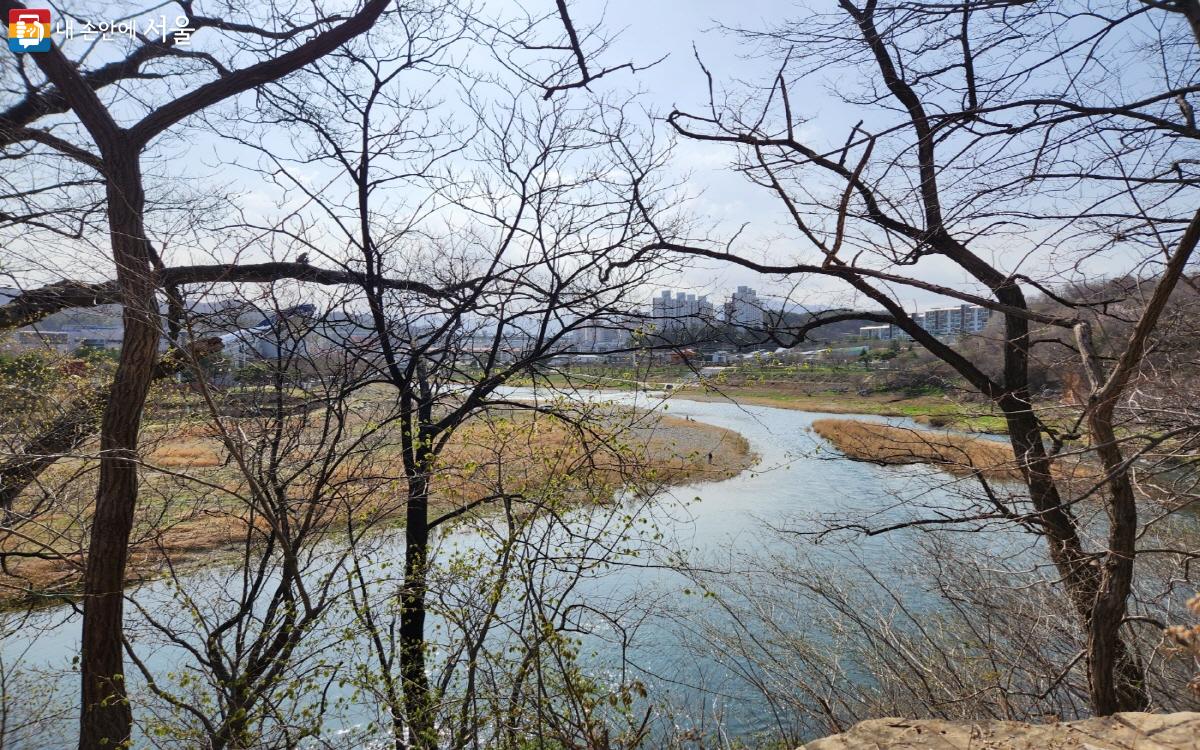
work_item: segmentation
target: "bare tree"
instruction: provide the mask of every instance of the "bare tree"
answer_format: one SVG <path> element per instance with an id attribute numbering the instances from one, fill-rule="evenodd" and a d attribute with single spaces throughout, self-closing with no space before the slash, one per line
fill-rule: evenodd
<path id="1" fill-rule="evenodd" d="M 352 347 L 356 377 L 367 371 L 395 388 L 400 417 L 409 519 L 401 658 L 410 733 L 417 743 L 433 742 L 424 651 L 424 559 L 431 529 L 477 504 L 441 518 L 428 517 L 431 465 L 457 427 L 495 402 L 494 392 L 506 379 L 563 350 L 573 329 L 628 311 L 642 272 L 611 271 L 604 256 L 644 242 L 645 221 L 628 219 L 639 210 L 657 215 L 657 193 L 647 174 L 660 157 L 651 146 L 640 153 L 621 109 L 600 103 L 600 117 L 614 119 L 593 133 L 584 107 L 573 107 L 564 94 L 632 64 L 606 69 L 594 61 L 596 36 L 575 26 L 564 2 L 534 25 L 489 26 L 466 8 L 395 8 L 382 0 L 345 13 L 300 13 L 288 18 L 215 17 L 182 3 L 189 29 L 210 43 L 202 52 L 171 41 L 137 37 L 122 60 L 87 70 L 85 50 L 75 62 L 57 45 L 48 54 L 9 61 L 20 80 L 0 121 L 7 154 L 53 166 L 26 183 L 12 182 L 3 226 L 26 233 L 32 228 L 101 248 L 113 257 L 115 280 L 65 280 L 23 292 L 0 309 L 5 327 L 26 326 L 62 309 L 117 303 L 122 307 L 125 340 L 111 385 L 98 381 L 47 429 L 31 436 L 4 466 L 6 511 L 55 461 L 82 448 L 99 424 L 100 477 L 84 560 L 81 748 L 128 742 L 133 721 L 121 657 L 124 587 L 137 509 L 139 431 L 150 384 L 184 374 L 194 378 L 223 347 L 211 337 L 189 336 L 188 286 L 273 282 L 286 279 L 360 290 L 374 333 L 368 345 Z M 250 237 L 268 247 L 281 236 L 294 260 L 245 263 L 239 251 L 207 265 L 168 265 L 163 238 L 147 228 L 147 216 L 160 197 L 147 197 L 146 158 L 159 156 L 163 135 L 229 105 L 239 125 L 253 121 L 236 108 L 252 92 L 264 109 L 288 119 L 255 124 L 314 132 L 323 159 L 352 178 L 352 257 L 336 257 L 333 270 L 307 257 L 333 258 L 325 247 L 286 224 Z M 405 121 L 380 124 L 374 112 L 420 113 L 422 104 L 392 100 L 397 75 L 453 69 L 447 52 L 463 37 L 463 23 L 473 23 L 490 44 L 569 56 L 567 66 L 540 57 L 510 70 L 550 66 L 520 77 L 527 85 L 485 126 L 491 184 L 478 194 L 431 170 L 414 145 L 411 174 L 388 173 L 378 162 L 403 161 L 392 148 L 417 144 Z M 211 744 L 244 745 L 301 634 L 323 613 L 323 604 L 292 607 L 306 589 L 293 563 L 274 589 L 280 619 L 255 623 L 249 652 L 229 651 L 219 637 L 193 654 L 212 678 L 221 709 L 211 717 L 193 713 Z M 365 86 L 346 97 L 359 119 L 349 134 L 364 136 L 357 165 L 339 161 L 342 140 L 322 131 L 301 98 L 276 83 L 324 59 L 331 63 L 315 76 L 324 86 L 348 85 L 336 75 L 350 69 Z M 428 206 L 473 217 L 478 229 L 457 240 L 415 224 L 381 221 L 388 211 L 376 189 L 398 181 L 434 188 Z M 242 466 L 243 479 L 255 490 L 242 498 L 251 516 L 285 518 L 293 510 L 278 477 L 284 466 L 273 458 L 266 466 Z M 212 634 L 249 627 L 269 567 L 261 567 L 232 618 L 213 624 Z M 329 57 L 383 20 L 404 32 L 391 51 L 365 43 L 343 56 Z M 433 248 L 444 242 L 450 247 L 431 283 L 396 278 L 390 273 L 402 264 L 416 277 Z M 245 536 L 285 548 L 305 545 L 304 525 Z M 266 438 L 240 442 L 229 432 L 224 447 L 229 456 L 264 455 Z M 30 268 L 5 267 L 7 273 L 45 278 L 47 270 L 29 253 Z M 562 39 L 547 47 L 532 41 L 547 20 Z M 190 705 L 152 681 L 152 692 L 186 713 Z M 537 91 L 547 113 L 528 112 L 519 100 Z M 319 200 L 313 203 L 335 227 L 343 217 Z M 552 170 L 569 166 L 587 177 L 559 180 Z M 107 220 L 107 243 L 93 239 L 101 212 Z M 51 206 L 70 209 L 71 220 L 50 222 Z M 164 331 L 173 351 L 159 362 L 158 349 Z M 148 93 L 128 90 L 130 81 L 151 81 Z M 524 141 L 516 153 L 505 141 L 518 133 Z M 286 419 L 275 409 L 276 444 Z M 197 599 L 185 597 L 185 609 L 199 613 Z M 541 142 L 540 126 L 549 125 L 550 142 Z M 68 556 L 47 547 L 42 553 L 65 560 Z M 466 146 L 441 144 L 449 154 Z"/>
<path id="2" fill-rule="evenodd" d="M 278 112 L 268 116 L 303 124 L 310 137 L 296 155 L 264 150 L 270 175 L 303 197 L 303 218 L 270 230 L 369 277 L 362 286 L 380 382 L 391 388 L 396 401 L 406 489 L 405 564 L 396 647 L 405 740 L 418 748 L 437 744 L 435 691 L 428 681 L 427 646 L 428 557 L 434 530 L 475 507 L 514 500 L 505 493 L 482 494 L 451 513 L 431 513 L 430 500 L 438 459 L 461 427 L 498 404 L 554 412 L 553 407 L 518 405 L 499 390 L 507 381 L 536 369 L 552 356 L 572 353 L 574 332 L 595 325 L 617 325 L 636 308 L 642 283 L 657 269 L 652 256 L 633 269 L 614 268 L 613 263 L 650 239 L 647 215 L 669 224 L 664 198 L 670 187 L 659 184 L 654 172 L 664 155 L 652 141 L 641 141 L 623 109 L 603 100 L 534 97 L 541 88 L 506 89 L 492 83 L 461 89 L 464 107 L 480 114 L 461 129 L 425 115 L 423 92 L 414 98 L 393 84 L 396 73 L 424 58 L 409 47 L 367 56 L 353 46 L 314 69 L 302 90 L 275 86 L 267 94 Z M 448 294 L 436 299 L 398 292 L 371 280 L 389 274 L 416 276 L 421 268 Z M 334 256 L 302 228 L 315 226 L 318 218 L 338 228 L 338 247 L 349 247 L 353 254 Z M 327 166 L 333 175 L 318 191 L 306 186 L 301 167 Z M 346 96 L 344 82 L 363 80 Z M 405 190 L 424 197 L 404 202 Z M 353 124 L 348 131 L 333 127 L 332 122 Z"/>
<path id="3" fill-rule="evenodd" d="M 101 427 L 101 470 L 85 577 L 80 747 L 92 748 L 127 741 L 133 720 L 124 689 L 120 637 L 123 615 L 122 593 L 129 535 L 137 494 L 136 450 L 141 413 L 151 380 L 161 334 L 154 273 L 164 265 L 151 243 L 145 227 L 145 200 L 141 157 L 148 145 L 168 129 L 195 114 L 265 83 L 287 76 L 369 29 L 387 8 L 387 0 L 366 3 L 354 14 L 297 18 L 286 31 L 249 24 L 234 24 L 189 14 L 189 22 L 241 41 L 241 55 L 258 57 L 255 62 L 230 68 L 218 62 L 216 54 L 176 53 L 177 58 L 200 64 L 204 76 L 217 76 L 179 96 L 167 90 L 159 94 L 161 103 L 148 106 L 132 103 L 134 124 L 123 126 L 128 117 L 101 101 L 96 88 L 129 75 L 148 76 L 142 61 L 175 57 L 165 43 L 144 39 L 122 66 L 107 68 L 108 74 L 84 73 L 55 45 L 46 53 L 29 56 L 43 78 L 29 78 L 20 99 L 9 106 L 5 136 L 9 142 L 31 141 L 55 150 L 98 171 L 104 179 L 110 246 L 123 308 L 124 336 L 120 361 L 110 389 Z M 37 124 L 39 120 L 67 110 L 78 120 L 79 139 L 73 141 Z M 22 6 L 8 1 L 0 9 L 7 13 Z"/>
<path id="4" fill-rule="evenodd" d="M 437 465 L 438 492 L 461 498 L 437 519 L 438 540 L 431 540 L 425 559 L 427 630 L 423 637 L 429 653 L 430 707 L 442 744 L 448 747 L 490 746 L 519 747 L 530 738 L 605 747 L 636 746 L 645 734 L 646 711 L 610 712 L 609 706 L 631 706 L 641 684 L 627 674 L 604 684 L 589 678 L 580 640 L 613 639 L 613 650 L 622 655 L 633 636 L 633 604 L 615 597 L 598 598 L 595 582 L 619 572 L 622 558 L 654 544 L 638 532 L 636 519 L 660 483 L 640 452 L 640 429 L 655 421 L 600 403 L 576 403 L 542 413 L 525 409 L 493 409 L 473 419 L 455 438 L 455 459 Z M 362 539 L 352 573 L 355 617 L 367 647 L 347 659 L 358 667 L 355 685 L 377 699 L 381 725 L 397 748 L 411 741 L 402 659 L 401 630 L 407 615 L 393 604 L 409 584 L 403 571 L 380 571 L 379 562 L 395 554 Z M 639 498 L 612 503 L 614 493 L 637 488 Z M 572 436 L 549 446 L 546 436 Z M 617 671 L 627 665 L 619 658 L 607 667 Z M 464 449 L 473 459 L 462 464 Z"/>
<path id="5" fill-rule="evenodd" d="M 329 613 L 344 596 L 344 568 L 354 546 L 344 541 L 370 533 L 401 509 L 388 490 L 395 476 L 377 466 L 391 448 L 396 411 L 390 403 L 350 398 L 372 374 L 344 344 L 356 328 L 353 321 L 328 312 L 307 315 L 288 302 L 288 289 L 272 288 L 267 309 L 272 325 L 251 333 L 265 382 L 227 389 L 211 380 L 199 361 L 193 361 L 193 386 L 187 388 L 207 412 L 200 440 L 222 458 L 209 472 L 155 467 L 154 456 L 171 454 L 158 450 L 150 454 L 147 469 L 173 478 L 162 501 L 177 504 L 143 544 L 163 560 L 173 582 L 168 607 L 157 596 L 131 596 L 144 632 L 127 640 L 126 650 L 158 704 L 142 731 L 149 738 L 162 727 L 166 745 L 200 743 L 211 748 L 290 747 L 321 732 L 330 684 L 339 678 L 339 665 L 320 657 L 341 635 L 329 622 Z M 180 557 L 180 537 L 202 531 L 228 537 L 215 543 L 237 549 L 236 557 L 202 574 Z M 165 645 L 183 654 L 182 662 L 165 671 L 154 652 Z"/>
<path id="6" fill-rule="evenodd" d="M 737 147 L 741 171 L 779 200 L 809 258 L 768 262 L 700 242 L 649 246 L 727 260 L 766 274 L 811 274 L 835 278 L 890 316 L 890 322 L 942 360 L 1002 412 L 1029 496 L 1030 510 L 1006 504 L 983 511 L 999 523 L 1014 520 L 1042 536 L 1085 638 L 1091 709 L 1099 714 L 1147 707 L 1143 655 L 1130 651 L 1128 607 L 1139 535 L 1136 449 L 1115 425 L 1129 386 L 1158 337 L 1162 313 L 1190 267 L 1200 228 L 1193 192 L 1196 133 L 1189 100 L 1195 93 L 1196 46 L 1190 6 L 1117 2 L 1100 7 L 993 4 L 853 3 L 848 0 L 827 12 L 809 12 L 765 30 L 738 30 L 781 60 L 778 76 L 758 97 L 722 96 L 707 68 L 711 102 L 702 115 L 673 111 L 667 120 L 682 137 Z M 1103 258 L 1117 258 L 1123 269 L 1140 269 L 1154 287 L 1137 311 L 1126 341 L 1101 360 L 1094 351 L 1089 311 L 1101 310 L 1105 299 L 1064 299 L 1054 291 L 1053 272 L 1097 273 Z M 898 300 L 903 289 L 920 290 L 987 307 L 1004 321 L 1001 373 L 990 374 L 956 348 L 918 326 Z M 1089 380 L 1084 402 L 1069 422 L 1047 419 L 1030 388 L 1029 372 L 1037 344 L 1073 349 Z M 794 96 L 797 80 L 812 86 L 822 73 L 838 77 L 837 94 L 864 117 L 841 138 L 824 143 L 804 135 Z M 1061 452 L 1085 451 L 1103 467 L 1103 479 L 1074 497 L 1056 480 L 1054 466 Z M 1089 549 L 1076 509 L 1089 498 L 1101 499 L 1109 517 L 1105 542 Z M 972 281 L 963 287 L 933 282 L 921 271 L 935 261 L 950 265 Z M 1059 309 L 1034 308 L 1027 296 L 1030 288 L 1059 302 Z M 1148 46 L 1135 45 L 1127 34 L 1145 34 Z"/>

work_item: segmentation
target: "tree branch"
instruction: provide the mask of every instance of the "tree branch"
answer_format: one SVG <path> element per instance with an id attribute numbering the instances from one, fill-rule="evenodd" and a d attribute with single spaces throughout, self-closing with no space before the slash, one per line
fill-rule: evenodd
<path id="1" fill-rule="evenodd" d="M 443 298 L 471 285 L 469 281 L 440 289 L 416 280 L 378 278 L 370 279 L 364 274 L 352 271 L 325 269 L 298 262 L 269 262 L 254 264 L 224 264 L 183 266 L 164 269 L 157 274 L 156 284 L 159 288 L 204 283 L 266 283 L 289 279 L 325 285 L 347 285 L 362 286 L 369 283 L 385 289 L 413 292 L 435 298 Z M 118 281 L 93 283 L 65 280 L 21 293 L 0 307 L 0 330 L 29 325 L 61 310 L 122 303 Z"/>

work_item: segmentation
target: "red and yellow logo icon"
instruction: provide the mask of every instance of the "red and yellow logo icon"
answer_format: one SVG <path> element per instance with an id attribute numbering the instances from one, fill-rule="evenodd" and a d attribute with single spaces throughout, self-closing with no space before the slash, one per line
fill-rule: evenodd
<path id="1" fill-rule="evenodd" d="M 8 39 L 10 50 L 16 53 L 43 52 L 50 50 L 51 38 L 51 14 L 49 9 L 11 9 L 9 13 Z"/>

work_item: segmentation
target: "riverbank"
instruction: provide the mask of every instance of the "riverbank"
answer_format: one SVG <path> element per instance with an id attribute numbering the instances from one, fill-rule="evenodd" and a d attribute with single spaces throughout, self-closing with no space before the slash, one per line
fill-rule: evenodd
<path id="1" fill-rule="evenodd" d="M 677 551 L 692 567 L 712 571 L 734 585 L 747 586 L 743 571 L 748 569 L 786 586 L 780 561 L 790 559 L 825 581 L 845 581 L 850 588 L 865 580 L 856 559 L 867 559 L 875 570 L 909 571 L 915 547 L 898 545 L 892 535 L 864 536 L 812 547 L 805 536 L 770 527 L 783 519 L 803 519 L 829 513 L 891 511 L 897 498 L 913 491 L 912 472 L 841 459 L 820 448 L 823 442 L 812 430 L 813 415 L 801 411 L 682 400 L 671 401 L 669 411 L 688 437 L 702 425 L 714 424 L 744 436 L 762 463 L 734 478 L 672 493 L 673 497 L 640 508 L 655 534 L 662 533 L 663 551 Z M 703 705 L 714 697 L 711 687 L 714 667 L 735 662 L 737 651 L 713 651 L 721 661 L 697 658 L 696 645 L 719 642 L 689 640 L 705 631 L 717 633 L 728 613 L 715 597 L 695 595 L 695 581 L 640 557 L 626 560 L 598 578 L 586 581 L 574 595 L 578 602 L 612 611 L 611 602 L 629 603 L 622 620 L 604 629 L 605 618 L 598 618 L 599 627 L 581 656 L 580 667 L 596 675 L 627 658 L 645 674 L 670 676 L 648 684 L 650 694 L 672 705 Z M 721 684 L 720 701 L 733 708 L 723 728 L 732 742 L 749 746 L 776 727 L 774 705 L 764 699 L 754 683 L 730 680 Z M 64 608 L 36 619 L 38 633 L 29 628 L 37 663 L 68 664 L 78 637 L 79 618 Z M 786 606 L 771 620 L 788 628 L 780 631 L 810 643 L 824 636 L 813 618 L 794 618 L 787 613 L 804 612 L 789 591 L 779 588 Z M 936 480 L 921 488 L 920 501 L 933 508 L 959 507 L 960 489 Z M 129 592 L 129 596 L 152 615 L 173 604 L 164 581 Z M 382 567 L 371 574 L 390 581 L 403 561 L 403 546 L 391 543 L 392 533 L 384 532 L 378 538 L 390 540 L 375 550 Z M 155 651 L 154 674 L 164 675 L 182 668 L 169 652 Z M 206 591 L 219 576 L 202 574 L 183 583 L 190 592 Z M 904 601 L 938 616 L 953 609 L 933 608 L 920 590 Z M 474 550 L 474 535 L 468 527 L 452 534 Z M 370 649 L 373 645 L 360 634 L 346 648 Z M 30 641 L 13 638 L 8 652 L 20 654 Z M 480 427 L 477 442 L 495 443 L 492 432 Z M 812 559 L 784 557 L 794 545 Z M 751 606 L 775 606 L 770 598 L 747 602 Z M 635 403 L 649 407 L 658 403 L 654 397 L 643 397 Z M 133 628 L 141 622 L 138 608 L 130 607 Z M 631 397 L 613 398 L 618 404 L 635 405 Z M 997 535 L 997 544 L 1011 544 L 1011 536 Z M 627 639 L 629 623 L 636 623 L 635 637 Z M 642 428 L 652 435 L 658 427 L 648 422 Z M 739 566 L 725 565 L 735 552 Z M 221 604 L 213 602 L 211 611 L 220 611 Z M 980 534 L 995 533 L 991 525 Z"/>
<path id="2" fill-rule="evenodd" d="M 725 401 L 818 413 L 837 414 L 859 414 L 909 418 L 932 427 L 990 434 L 1007 434 L 1003 417 L 994 413 L 987 404 L 964 403 L 940 394 L 908 395 L 896 392 L 874 392 L 863 394 L 807 387 L 803 384 L 737 385 L 716 385 L 700 383 L 685 385 L 674 392 L 673 398 L 710 402 Z"/>
<path id="3" fill-rule="evenodd" d="M 899 386 L 896 381 L 896 371 L 867 369 L 843 365 L 777 365 L 760 362 L 743 362 L 723 368 L 716 376 L 699 377 L 697 369 L 680 364 L 657 365 L 635 370 L 609 366 L 566 369 L 510 383 L 516 386 L 547 385 L 562 389 L 626 392 L 638 391 L 671 392 L 675 397 L 699 401 L 732 401 L 743 404 L 821 413 L 860 414 L 908 418 L 935 427 L 991 434 L 1007 434 L 1006 422 L 987 400 L 971 398 L 970 393 L 934 383 Z"/>
<path id="4" fill-rule="evenodd" d="M 435 473 L 430 518 L 467 511 L 475 498 L 503 491 L 534 497 L 565 476 L 587 491 L 574 490 L 578 502 L 601 502 L 628 485 L 648 493 L 664 486 L 719 481 L 739 474 L 757 461 L 746 439 L 733 430 L 674 416 L 641 413 L 634 419 L 614 414 L 620 433 L 586 449 L 577 433 L 557 421 L 519 410 L 466 424 L 452 438 Z M 219 561 L 236 548 L 261 538 L 272 524 L 263 508 L 251 507 L 254 490 L 210 430 L 198 424 L 190 427 L 152 427 L 146 431 L 142 453 L 146 464 L 129 563 L 129 584 Z M 84 562 L 96 475 L 94 459 L 63 459 L 47 472 L 45 487 L 64 489 L 58 506 L 7 539 L 8 565 L 0 574 L 0 607 L 52 605 L 77 594 Z M 317 525 L 317 534 L 336 534 L 349 517 L 383 529 L 402 525 L 406 507 L 398 453 L 387 449 L 357 456 L 322 479 L 332 487 L 326 507 L 305 497 L 311 477 L 297 475 L 288 492 L 297 494 L 297 522 Z M 20 498 L 16 512 L 33 510 L 45 497 Z M 295 451 L 300 464 L 310 459 Z"/>

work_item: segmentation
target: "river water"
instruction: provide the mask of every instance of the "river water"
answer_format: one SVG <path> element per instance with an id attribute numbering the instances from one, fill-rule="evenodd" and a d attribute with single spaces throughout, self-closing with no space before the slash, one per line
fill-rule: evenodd
<path id="1" fill-rule="evenodd" d="M 666 403 L 670 414 L 734 430 L 746 437 L 759 458 L 756 465 L 739 476 L 722 481 L 674 488 L 659 498 L 649 513 L 662 537 L 655 537 L 655 553 L 616 565 L 582 583 L 573 595 L 602 607 L 622 601 L 622 618 L 631 625 L 624 643 L 599 631 L 588 641 L 583 658 L 595 675 L 634 675 L 647 685 L 653 698 L 671 702 L 681 714 L 721 715 L 729 734 L 746 737 L 771 728 L 772 718 L 755 696 L 701 650 L 687 646 L 689 625 L 719 622 L 721 615 L 692 591 L 696 585 L 667 566 L 680 560 L 734 574 L 757 556 L 768 559 L 778 537 L 765 529 L 782 525 L 802 526 L 818 515 L 839 514 L 882 522 L 893 515 L 898 498 L 920 496 L 923 502 L 951 506 L 957 502 L 929 467 L 883 467 L 842 459 L 809 429 L 813 420 L 831 415 L 719 402 L 696 402 L 673 398 Z M 0 651 L 5 669 L 40 675 L 41 701 L 62 703 L 61 717 L 39 725 L 36 736 L 28 736 L 15 747 L 56 748 L 72 746 L 77 677 L 71 660 L 77 652 L 79 617 L 71 608 L 38 612 L 7 636 Z M 903 536 L 884 536 L 813 546 L 815 560 L 836 572 L 848 543 L 856 559 L 887 568 Z M 164 582 L 150 582 L 131 592 L 132 599 L 149 613 L 172 607 L 172 587 Z M 159 644 L 142 656 L 157 674 L 175 671 L 186 658 L 181 650 Z M 215 591 L 223 585 L 220 570 L 203 570 L 189 575 Z M 444 541 L 444 548 L 480 546 L 479 537 L 470 534 Z M 132 632 L 144 629 L 136 607 L 128 608 Z M 858 418 L 911 426 L 906 419 Z M 393 559 L 402 559 L 402 546 L 391 545 Z M 632 404 L 630 395 L 614 395 L 617 400 Z"/>

